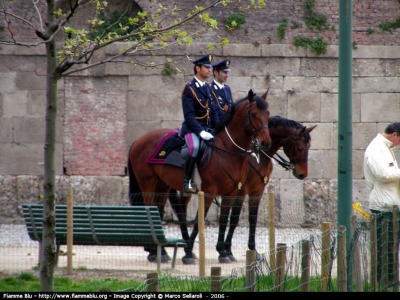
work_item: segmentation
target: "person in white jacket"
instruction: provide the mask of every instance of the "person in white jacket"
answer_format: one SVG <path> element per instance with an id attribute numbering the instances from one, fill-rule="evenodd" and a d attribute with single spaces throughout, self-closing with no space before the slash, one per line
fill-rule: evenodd
<path id="1" fill-rule="evenodd" d="M 366 149 L 364 156 L 364 161 L 363 166 L 364 176 L 369 195 L 369 208 L 372 213 L 376 215 L 377 219 L 378 257 L 378 281 L 380 281 L 385 274 L 381 274 L 382 267 L 382 257 L 383 251 L 382 246 L 382 236 L 384 233 L 382 230 L 382 223 L 384 219 L 388 219 L 388 232 L 389 239 L 388 248 L 388 281 L 393 282 L 393 226 L 393 206 L 400 206 L 400 170 L 393 151 L 393 148 L 400 145 L 400 122 L 396 122 L 388 125 L 383 133 L 378 133 L 376 137 L 372 140 Z"/>

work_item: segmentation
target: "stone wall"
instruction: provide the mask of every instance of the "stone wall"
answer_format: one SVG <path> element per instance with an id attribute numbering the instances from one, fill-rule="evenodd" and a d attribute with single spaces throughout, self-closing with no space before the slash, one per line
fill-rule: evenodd
<path id="1" fill-rule="evenodd" d="M 278 41 L 275 32 L 284 15 L 292 21 L 301 15 L 302 1 L 267 1 L 269 9 L 251 12 L 247 18 L 248 23 L 238 32 L 228 33 L 232 42 L 225 48 L 212 50 L 215 61 L 230 57 L 232 71 L 228 80 L 236 100 L 243 97 L 251 87 L 259 94 L 270 88 L 268 97 L 271 113 L 296 120 L 308 126 L 318 125 L 312 133 L 312 143 L 309 155 L 309 177 L 301 182 L 276 165 L 268 189 L 276 195 L 276 225 L 281 226 L 298 226 L 336 220 L 337 184 L 338 71 L 337 20 L 337 1 L 315 1 L 318 12 L 328 12 L 334 29 L 325 33 L 331 41 L 326 54 L 318 55 L 302 48 L 296 49 L 291 43 L 294 36 L 305 29 L 288 30 L 284 40 Z M 182 121 L 180 98 L 182 88 L 192 77 L 192 64 L 185 58 L 204 55 L 205 41 L 215 39 L 216 32 L 211 32 L 193 45 L 182 48 L 171 47 L 167 52 L 156 53 L 155 57 L 139 56 L 142 61 L 151 60 L 163 65 L 167 56 L 173 58 L 184 72 L 175 76 L 162 77 L 160 69 L 132 67 L 128 61 L 108 64 L 59 80 L 56 164 L 57 184 L 57 203 L 65 203 L 68 187 L 73 187 L 75 203 L 128 205 L 126 167 L 127 150 L 135 139 L 150 130 L 158 128 L 177 128 Z M 19 204 L 41 201 L 43 174 L 43 152 L 45 117 L 45 53 L 43 48 L 25 48 L 1 45 L 0 53 L 0 222 L 13 222 L 19 220 Z M 389 35 L 385 33 L 366 35 L 366 31 L 372 23 L 376 28 L 380 20 L 397 19 L 399 4 L 395 1 L 355 1 L 354 39 L 358 44 L 353 53 L 353 202 L 365 202 L 366 196 L 362 172 L 362 155 L 370 140 L 388 124 L 400 120 L 400 29 Z M 116 53 L 123 43 L 99 51 L 94 59 L 105 58 Z M 214 205 L 207 219 L 211 222 L 216 220 L 218 210 Z M 222 10 L 214 10 L 221 20 L 228 14 Z M 267 214 L 265 210 L 259 221 L 266 223 Z M 195 209 L 196 201 L 191 201 L 191 212 Z M 173 219 L 169 209 L 165 219 Z M 400 162 L 400 150 L 395 153 Z M 293 7 L 297 13 L 287 12 Z M 268 202 L 264 198 L 263 207 Z"/>

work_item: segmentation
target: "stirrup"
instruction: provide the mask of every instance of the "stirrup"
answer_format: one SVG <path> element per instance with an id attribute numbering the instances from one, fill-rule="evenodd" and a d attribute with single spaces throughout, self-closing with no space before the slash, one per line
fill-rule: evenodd
<path id="1" fill-rule="evenodd" d="M 185 187 L 183 192 L 186 194 L 190 193 L 195 194 L 198 192 L 197 185 L 194 181 L 192 184 L 192 180 L 189 180 L 187 187 Z"/>

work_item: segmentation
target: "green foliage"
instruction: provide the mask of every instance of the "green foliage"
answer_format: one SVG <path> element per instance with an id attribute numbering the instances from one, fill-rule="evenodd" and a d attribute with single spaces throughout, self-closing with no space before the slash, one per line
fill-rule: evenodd
<path id="1" fill-rule="evenodd" d="M 179 72 L 174 68 L 173 69 L 173 65 L 170 63 L 168 62 L 164 64 L 164 69 L 163 69 L 161 74 L 164 76 L 168 76 L 175 75 Z"/>
<path id="2" fill-rule="evenodd" d="M 357 48 L 357 43 L 353 41 L 352 46 L 353 50 L 356 50 Z"/>
<path id="3" fill-rule="evenodd" d="M 369 28 L 366 30 L 366 34 L 369 35 L 373 34 L 374 32 L 375 31 L 371 28 Z"/>
<path id="4" fill-rule="evenodd" d="M 55 278 L 54 279 L 54 292 L 98 292 L 102 288 L 108 288 L 112 291 L 118 291 L 129 288 L 136 289 L 143 284 L 142 283 L 134 280 L 122 281 L 115 279 L 91 279 L 76 281 L 71 281 L 69 278 L 63 277 Z M 39 278 L 30 273 L 23 273 L 18 276 L 11 276 L 0 279 L 0 292 L 40 292 L 40 282 Z"/>
<path id="5" fill-rule="evenodd" d="M 309 48 L 318 55 L 325 54 L 326 52 L 327 44 L 323 39 L 319 37 L 320 38 L 313 39 L 305 37 L 295 37 L 294 40 L 294 45 L 296 48 L 301 47 L 306 48 L 310 47 Z"/>
<path id="6" fill-rule="evenodd" d="M 288 22 L 285 18 L 283 21 L 283 23 L 282 21 L 278 27 L 278 36 L 280 40 L 284 39 L 285 38 L 286 30 L 288 26 Z"/>
<path id="7" fill-rule="evenodd" d="M 305 0 L 303 5 L 303 9 L 304 8 L 306 12 L 312 12 L 315 6 L 315 4 L 314 0 Z"/>
<path id="8" fill-rule="evenodd" d="M 324 30 L 327 26 L 327 22 L 326 17 L 325 15 L 319 14 L 314 11 L 315 5 L 315 4 L 314 0 L 306 0 L 303 5 L 303 7 L 306 13 L 305 22 L 307 26 L 308 29 L 312 30 L 315 28 L 320 31 Z"/>
<path id="9" fill-rule="evenodd" d="M 112 32 L 117 35 L 124 35 L 135 30 L 138 26 L 136 22 L 127 15 L 123 15 L 123 12 L 115 11 L 106 16 L 102 12 L 100 15 L 100 20 L 102 20 L 96 27 L 92 27 L 92 31 L 90 34 L 90 39 L 94 40 L 101 37 L 108 28 L 108 32 Z M 113 26 L 109 28 L 112 24 Z"/>
<path id="10" fill-rule="evenodd" d="M 235 13 L 231 15 L 224 20 L 224 24 L 228 30 L 240 29 L 242 25 L 246 24 L 246 21 L 244 15 L 240 13 Z"/>
<path id="11" fill-rule="evenodd" d="M 293 30 L 298 28 L 301 27 L 301 24 L 294 21 L 292 21 L 291 24 L 292 24 L 290 28 Z"/>
<path id="12" fill-rule="evenodd" d="M 378 25 L 378 27 L 384 31 L 387 31 L 391 33 L 395 30 L 399 28 L 400 28 L 400 17 L 399 17 L 393 22 L 389 22 Z"/>

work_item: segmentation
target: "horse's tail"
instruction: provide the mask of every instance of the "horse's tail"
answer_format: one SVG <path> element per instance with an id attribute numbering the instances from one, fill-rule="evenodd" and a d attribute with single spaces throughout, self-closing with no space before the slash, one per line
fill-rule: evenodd
<path id="1" fill-rule="evenodd" d="M 130 203 L 132 206 L 137 205 L 144 205 L 144 201 L 142 193 L 136 177 L 134 173 L 130 158 L 130 152 L 133 145 L 134 144 L 132 144 L 128 154 L 128 160 L 127 164 L 129 180 L 129 199 Z"/>

